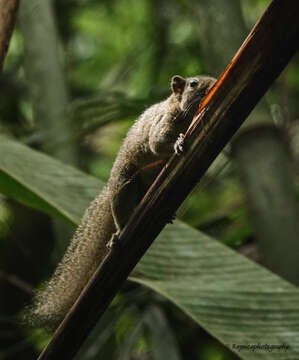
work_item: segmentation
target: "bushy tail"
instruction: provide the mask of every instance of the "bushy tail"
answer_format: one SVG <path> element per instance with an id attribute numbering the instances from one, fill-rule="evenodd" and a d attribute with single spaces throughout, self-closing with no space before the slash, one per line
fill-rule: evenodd
<path id="1" fill-rule="evenodd" d="M 35 326 L 43 326 L 50 329 L 54 328 L 59 324 L 78 297 L 91 276 L 108 251 L 106 245 L 115 229 L 111 213 L 108 190 L 104 189 L 102 193 L 94 200 L 86 211 L 81 223 L 77 229 L 73 238 L 65 254 L 54 273 L 51 279 L 45 283 L 43 289 L 37 291 L 32 305 L 25 316 L 27 321 Z"/>

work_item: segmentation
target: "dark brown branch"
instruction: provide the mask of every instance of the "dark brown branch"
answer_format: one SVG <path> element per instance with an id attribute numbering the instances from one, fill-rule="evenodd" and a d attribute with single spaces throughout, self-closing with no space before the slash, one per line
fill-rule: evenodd
<path id="1" fill-rule="evenodd" d="M 16 15 L 19 4 L 19 0 L 0 0 L 0 71 L 2 70 L 5 57 L 8 49 L 9 43 L 16 19 Z"/>
<path id="2" fill-rule="evenodd" d="M 183 156 L 173 156 L 158 177 L 134 213 L 129 222 L 121 234 L 119 247 L 113 249 L 92 278 L 73 307 L 57 330 L 51 342 L 40 356 L 40 360 L 61 358 L 72 359 L 95 324 L 99 319 L 129 274 L 164 226 L 166 222 L 177 209 L 188 194 L 200 179 L 215 158 L 230 139 L 271 84 L 287 64 L 298 48 L 299 30 L 299 8 L 296 0 L 273 0 L 263 16 L 255 26 L 230 64 L 206 98 L 186 135 L 186 150 Z"/>

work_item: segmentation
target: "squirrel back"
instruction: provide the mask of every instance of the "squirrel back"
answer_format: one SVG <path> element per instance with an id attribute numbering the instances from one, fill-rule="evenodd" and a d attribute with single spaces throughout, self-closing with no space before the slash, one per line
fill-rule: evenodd
<path id="1" fill-rule="evenodd" d="M 162 160 L 166 160 L 174 153 L 174 145 L 180 134 L 186 131 L 195 112 L 197 107 L 214 83 L 216 79 L 206 76 L 198 76 L 185 79 L 179 76 L 174 76 L 171 82 L 172 94 L 165 100 L 148 108 L 136 121 L 129 131 L 120 149 L 112 168 L 108 182 L 104 189 L 92 202 L 86 211 L 80 224 L 76 231 L 66 252 L 50 280 L 44 284 L 43 288 L 37 292 L 26 316 L 27 321 L 34 325 L 46 327 L 50 329 L 56 327 L 66 314 L 77 299 L 86 284 L 109 250 L 107 246 L 112 237 L 117 239 L 117 235 L 125 225 L 130 215 L 145 193 L 161 168 L 157 166 L 155 171 L 142 171 L 150 164 Z"/>

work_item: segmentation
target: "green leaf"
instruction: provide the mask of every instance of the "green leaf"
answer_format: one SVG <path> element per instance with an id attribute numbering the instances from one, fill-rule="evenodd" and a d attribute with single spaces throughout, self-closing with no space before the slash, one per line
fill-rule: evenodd
<path id="1" fill-rule="evenodd" d="M 82 172 L 71 166 L 66 165 L 40 152 L 34 150 L 0 134 L 0 192 L 22 203 L 23 204 L 50 214 L 62 217 L 75 224 L 79 222 L 83 212 L 89 203 L 100 190 L 103 185 L 96 179 Z"/>
<path id="2" fill-rule="evenodd" d="M 180 222 L 167 226 L 138 265 L 136 269 L 140 276 L 131 279 L 150 288 L 163 295 L 180 308 L 211 334 L 244 359 L 299 359 L 299 292 L 297 288 L 286 281 L 208 236 Z M 239 345 L 286 345 L 289 349 L 274 349 L 270 352 L 264 349 L 248 350 L 237 350 Z"/>
<path id="3" fill-rule="evenodd" d="M 180 222 L 167 226 L 144 257 L 137 267 L 137 276 L 130 279 L 147 286 L 166 297 L 211 334 L 244 359 L 299 359 L 299 292 L 297 288 L 269 271 L 254 263 L 224 245 Z M 49 213 L 59 215 L 77 224 L 80 217 L 90 201 L 97 193 L 100 186 L 99 181 L 71 167 L 7 138 L 0 136 L 0 191 L 25 204 Z M 264 348 L 248 349 L 239 347 L 247 345 L 252 346 L 257 345 Z M 270 346 L 284 346 L 288 349 L 283 348 L 270 350 Z"/>

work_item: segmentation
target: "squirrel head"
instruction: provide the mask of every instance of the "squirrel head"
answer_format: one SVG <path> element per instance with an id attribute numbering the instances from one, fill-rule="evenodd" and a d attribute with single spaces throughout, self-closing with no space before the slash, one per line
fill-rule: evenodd
<path id="1" fill-rule="evenodd" d="M 203 99 L 207 94 L 216 81 L 216 79 L 212 77 L 206 76 L 202 76 L 198 75 L 193 77 L 185 78 L 178 75 L 174 75 L 171 80 L 171 88 L 174 95 L 179 102 L 181 110 L 185 111 L 189 110 L 192 105 L 196 105 L 198 106 Z"/>

